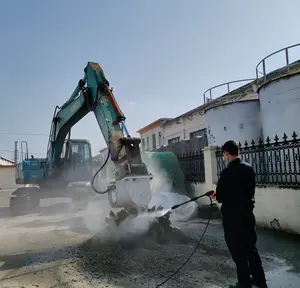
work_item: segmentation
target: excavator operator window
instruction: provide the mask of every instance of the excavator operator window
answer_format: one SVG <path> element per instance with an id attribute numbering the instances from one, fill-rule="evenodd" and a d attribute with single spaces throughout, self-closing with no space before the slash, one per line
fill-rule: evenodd
<path id="1" fill-rule="evenodd" d="M 91 151 L 90 144 L 86 142 L 71 142 L 71 148 L 72 158 L 72 162 L 76 163 L 80 163 L 88 161 L 92 158 L 91 155 Z"/>
<path id="2" fill-rule="evenodd" d="M 84 152 L 84 156 L 85 160 L 89 160 L 93 157 L 91 157 L 90 149 L 90 145 L 88 143 L 84 143 L 83 148 Z"/>

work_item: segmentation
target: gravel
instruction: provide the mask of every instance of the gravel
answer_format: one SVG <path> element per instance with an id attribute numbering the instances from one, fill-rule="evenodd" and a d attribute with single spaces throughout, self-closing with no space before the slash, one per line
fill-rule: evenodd
<path id="1" fill-rule="evenodd" d="M 157 243 L 154 238 L 143 236 L 141 230 L 132 237 L 121 237 L 121 241 L 115 241 L 112 236 L 104 231 L 102 221 L 107 213 L 105 209 L 101 212 L 97 203 L 97 209 L 90 208 L 88 212 L 69 212 L 59 204 L 59 212 L 51 213 L 57 209 L 47 207 L 38 214 L 12 218 L 4 216 L 0 221 L 0 288 L 7 288 L 45 288 L 102 288 L 154 288 L 177 270 L 190 255 L 204 230 L 207 220 L 198 218 L 183 222 L 172 221 L 173 231 L 169 234 L 166 242 Z M 195 253 L 186 266 L 162 287 L 186 288 L 199 287 L 211 288 L 216 287 L 226 287 L 235 280 L 235 268 L 224 242 L 222 227 L 219 219 L 213 219 L 204 237 Z M 259 248 L 261 249 L 265 268 L 269 279 L 275 279 L 270 287 L 300 287 L 299 242 L 293 242 L 274 237 L 271 232 L 259 232 Z M 281 281 L 285 281 L 283 286 L 277 285 Z M 123 232 L 115 235 L 124 236 Z M 139 226 L 144 226 L 142 221 Z"/>

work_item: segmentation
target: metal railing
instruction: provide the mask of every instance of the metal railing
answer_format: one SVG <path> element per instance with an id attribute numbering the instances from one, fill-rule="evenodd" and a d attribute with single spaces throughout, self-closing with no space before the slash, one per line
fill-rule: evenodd
<path id="1" fill-rule="evenodd" d="M 205 181 L 205 171 L 204 156 L 203 151 L 199 151 L 199 152 L 186 153 L 178 155 L 177 156 L 179 162 L 182 170 L 184 174 L 185 178 L 186 181 L 196 183 L 204 183 Z"/>
<path id="2" fill-rule="evenodd" d="M 257 64 L 256 69 L 256 77 L 257 83 L 261 85 L 267 82 L 267 75 L 272 72 L 279 70 L 284 74 L 289 74 L 291 69 L 292 64 L 293 66 L 293 61 L 291 64 L 289 51 L 293 48 L 298 47 L 300 48 L 300 43 L 293 45 L 283 48 L 272 53 L 264 58 Z M 284 53 L 285 65 L 273 70 L 269 71 L 267 71 L 266 64 L 266 60 L 279 53 Z M 300 50 L 299 52 L 299 61 L 300 59 Z M 259 79 L 262 78 L 262 80 Z"/>
<path id="3" fill-rule="evenodd" d="M 212 100 L 225 95 L 226 94 L 218 95 L 218 97 L 213 97 L 213 90 L 214 90 L 223 86 L 226 86 L 227 90 L 227 93 L 229 93 L 244 86 L 244 85 L 239 86 L 241 87 L 236 87 L 232 90 L 230 89 L 230 85 L 236 83 L 244 82 L 249 82 L 257 80 L 253 78 L 249 78 L 251 79 L 243 79 L 232 81 L 226 82 L 212 87 L 206 90 L 203 94 L 203 103 L 205 104 Z M 207 96 L 208 92 L 210 94 Z M 245 83 L 247 84 L 249 83 Z"/>
<path id="4" fill-rule="evenodd" d="M 256 184 L 288 186 L 286 187 L 295 186 L 300 187 L 300 139 L 295 132 L 289 137 L 284 133 L 281 142 L 278 136 L 275 136 L 273 143 L 268 136 L 264 144 L 262 140 L 259 140 L 256 144 L 253 140 L 251 143 L 245 142 L 243 146 L 239 142 L 239 147 L 241 158 L 245 161 L 251 164 L 255 171 L 256 175 Z M 226 164 L 223 159 L 223 154 L 220 148 L 216 151 L 217 171 L 218 178 L 221 172 L 226 166 Z"/>

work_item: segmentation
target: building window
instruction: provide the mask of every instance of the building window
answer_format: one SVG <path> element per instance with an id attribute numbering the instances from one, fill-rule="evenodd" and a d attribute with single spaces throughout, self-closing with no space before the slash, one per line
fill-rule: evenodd
<path id="1" fill-rule="evenodd" d="M 168 140 L 168 144 L 172 144 L 180 142 L 180 137 L 176 137 Z"/>
<path id="2" fill-rule="evenodd" d="M 149 137 L 147 135 L 147 144 L 145 145 L 147 145 L 146 149 L 149 150 Z"/>
<path id="3" fill-rule="evenodd" d="M 207 132 L 205 127 L 204 129 L 198 130 L 190 133 L 190 139 L 196 137 L 201 137 L 205 135 Z"/>
<path id="4" fill-rule="evenodd" d="M 152 134 L 152 149 L 156 149 L 156 134 Z"/>
<path id="5" fill-rule="evenodd" d="M 162 136 L 160 131 L 158 135 L 159 137 L 159 141 L 158 139 L 159 142 L 158 146 L 161 147 L 162 145 Z"/>
<path id="6" fill-rule="evenodd" d="M 145 139 L 143 137 L 142 142 L 142 150 L 145 150 Z"/>

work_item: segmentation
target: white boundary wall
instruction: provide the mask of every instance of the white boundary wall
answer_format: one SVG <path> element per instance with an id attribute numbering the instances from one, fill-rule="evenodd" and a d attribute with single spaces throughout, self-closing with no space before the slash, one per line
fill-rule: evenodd
<path id="1" fill-rule="evenodd" d="M 256 202 L 254 211 L 258 226 L 269 228 L 281 229 L 282 231 L 295 234 L 300 234 L 300 189 L 284 188 L 280 188 L 277 186 L 264 186 L 256 186 L 256 194 L 255 198 Z M 204 150 L 205 171 L 206 183 L 192 184 L 194 196 L 198 196 L 210 190 L 215 190 L 217 181 L 217 170 L 215 153 L 216 149 L 215 147 L 206 147 Z M 199 200 L 199 205 L 208 205 L 210 200 L 204 198 Z"/>

